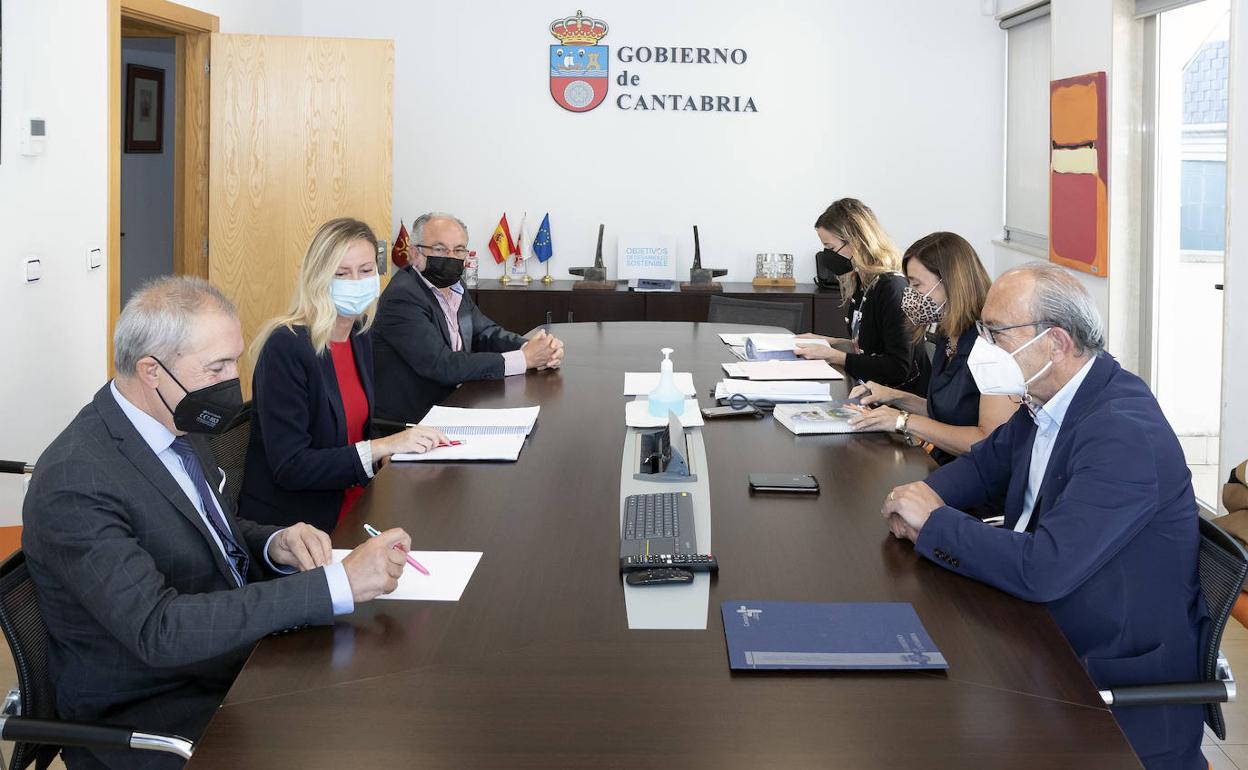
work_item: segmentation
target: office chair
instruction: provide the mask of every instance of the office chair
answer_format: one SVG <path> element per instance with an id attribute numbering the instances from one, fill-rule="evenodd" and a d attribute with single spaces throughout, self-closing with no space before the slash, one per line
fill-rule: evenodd
<path id="1" fill-rule="evenodd" d="M 39 607 L 35 588 L 26 566 L 24 553 L 19 550 L 0 565 L 0 624 L 13 656 L 18 678 L 18 690 L 10 693 L 0 714 L 0 738 L 15 742 L 8 770 L 25 770 L 33 761 L 40 770 L 47 767 L 64 746 L 127 748 L 167 752 L 189 759 L 193 752 L 193 743 L 179 736 L 140 732 L 119 726 L 61 721 L 57 719 L 48 663 L 48 636 Z"/>
<path id="2" fill-rule="evenodd" d="M 801 303 L 752 300 L 715 296 L 711 296 L 707 321 L 712 322 L 746 324 L 760 326 L 773 326 L 785 328 L 794 333 L 799 333 L 803 326 L 803 307 Z"/>
<path id="3" fill-rule="evenodd" d="M 253 413 L 253 402 L 247 401 L 237 418 L 226 431 L 209 439 L 209 443 L 217 463 L 226 473 L 224 493 L 236 506 L 241 491 L 246 457 L 250 436 L 250 424 Z"/>
<path id="4" fill-rule="evenodd" d="M 1207 640 L 1201 653 L 1200 667 L 1202 680 L 1198 682 L 1145 685 L 1115 688 L 1099 691 L 1106 705 L 1117 706 L 1140 705 L 1201 704 L 1205 705 L 1205 722 L 1221 741 L 1226 739 L 1226 726 L 1219 703 L 1235 701 L 1236 687 L 1229 663 L 1219 648 L 1226 622 L 1248 574 L 1248 555 L 1235 539 L 1215 524 L 1201 517 L 1198 563 L 1199 578 L 1211 621 Z"/>

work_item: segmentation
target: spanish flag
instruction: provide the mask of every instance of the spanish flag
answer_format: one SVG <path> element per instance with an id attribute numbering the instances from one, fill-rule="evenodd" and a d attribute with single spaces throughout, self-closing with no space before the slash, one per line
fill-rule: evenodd
<path id="1" fill-rule="evenodd" d="M 516 252 L 516 248 L 510 232 L 508 223 L 504 212 L 492 236 L 488 247 L 498 265 L 504 263 L 510 256 Z"/>

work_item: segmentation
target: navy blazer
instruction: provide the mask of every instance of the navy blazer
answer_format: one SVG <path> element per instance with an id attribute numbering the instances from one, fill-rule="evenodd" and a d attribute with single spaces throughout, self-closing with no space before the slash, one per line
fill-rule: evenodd
<path id="1" fill-rule="evenodd" d="M 463 382 L 504 378 L 505 367 L 502 353 L 520 349 L 526 339 L 501 327 L 481 312 L 467 291 L 463 295 L 457 315 L 463 346 L 462 350 L 453 352 L 445 315 L 434 293 L 410 264 L 396 272 L 381 297 L 375 324 L 377 387 L 376 415 L 391 421 L 415 423 Z"/>
<path id="2" fill-rule="evenodd" d="M 346 417 L 330 350 L 316 355 L 305 327 L 297 326 L 293 330 L 281 326 L 272 333 L 259 354 L 253 377 L 253 417 L 239 506 L 253 521 L 284 526 L 303 521 L 327 532 L 333 532 L 346 488 L 370 482 L 355 446 L 348 443 Z M 373 346 L 368 332 L 354 332 L 351 337 L 357 371 L 370 406 L 369 424 L 372 418 L 373 390 Z M 372 433 L 366 425 L 365 438 Z"/>
<path id="3" fill-rule="evenodd" d="M 929 417 L 944 424 L 956 426 L 978 426 L 981 394 L 968 366 L 968 358 L 977 338 L 977 329 L 972 325 L 962 333 L 957 341 L 957 350 L 951 358 L 946 351 L 948 339 L 942 335 L 936 339 L 930 380 L 927 395 L 927 412 Z M 938 448 L 933 448 L 931 455 L 936 462 L 942 465 L 952 461 L 957 456 Z"/>
<path id="4" fill-rule="evenodd" d="M 947 505 L 934 511 L 920 532 L 915 550 L 945 567 L 1029 601 L 1045 603 L 1098 688 L 1199 680 L 1198 653 L 1209 623 L 1197 571 L 1199 539 L 1198 513 L 1182 448 L 1148 386 L 1105 353 L 1098 357 L 1071 402 L 1055 442 L 1026 533 L 1012 531 L 1021 514 L 1036 426 L 1025 408 L 959 459 L 935 471 L 927 481 Z M 1203 706 L 1182 706 L 1114 708 L 1117 720 L 1147 767 L 1205 768 L 1200 752 Z M 1005 493 L 1005 527 L 989 527 L 960 512 Z"/>

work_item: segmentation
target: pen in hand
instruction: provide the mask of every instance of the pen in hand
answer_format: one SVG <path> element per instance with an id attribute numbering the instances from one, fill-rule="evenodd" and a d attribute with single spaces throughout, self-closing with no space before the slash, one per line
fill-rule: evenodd
<path id="1" fill-rule="evenodd" d="M 405 558 L 408 564 L 426 576 L 430 575 L 429 571 L 408 553 L 405 553 Z M 367 523 L 363 525 L 366 533 L 371 537 L 375 537 L 381 534 L 379 530 Z M 402 550 L 399 545 L 395 544 L 395 549 Z"/>

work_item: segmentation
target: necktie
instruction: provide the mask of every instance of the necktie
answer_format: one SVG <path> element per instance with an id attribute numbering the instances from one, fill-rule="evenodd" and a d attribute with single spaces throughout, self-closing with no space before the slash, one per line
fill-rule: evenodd
<path id="1" fill-rule="evenodd" d="M 237 573 L 240 585 L 245 585 L 249 558 L 246 551 L 237 541 L 214 501 L 214 497 L 197 456 L 189 441 L 184 436 L 175 438 L 171 447 L 179 457 L 184 468 L 199 494 L 205 517 L 221 542 L 225 555 L 232 563 Z"/>

